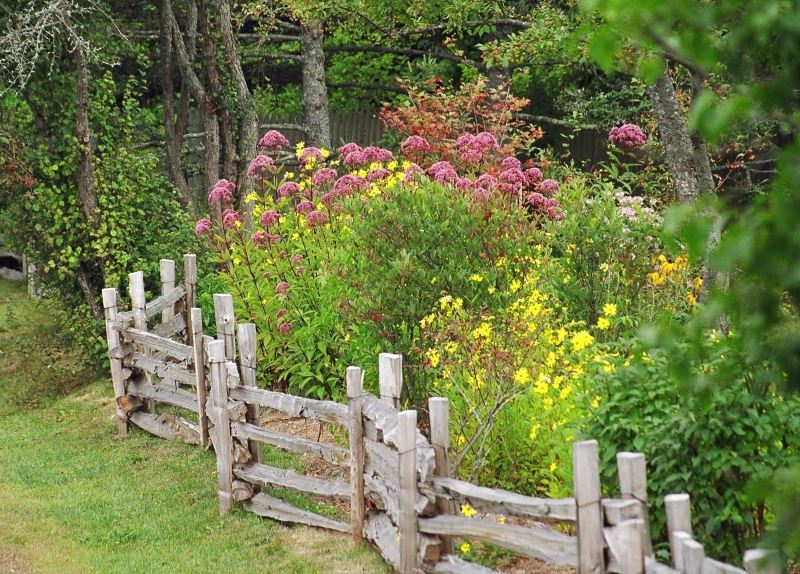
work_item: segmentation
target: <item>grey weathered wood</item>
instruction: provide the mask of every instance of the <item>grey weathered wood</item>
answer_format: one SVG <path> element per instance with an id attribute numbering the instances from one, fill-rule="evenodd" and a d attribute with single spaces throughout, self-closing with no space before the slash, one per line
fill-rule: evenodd
<path id="1" fill-rule="evenodd" d="M 646 574 L 680 574 L 680 571 L 674 569 L 667 565 L 657 562 L 654 557 L 650 556 L 645 556 L 645 570 Z"/>
<path id="2" fill-rule="evenodd" d="M 297 523 L 343 532 L 349 532 L 349 524 L 327 518 L 320 515 L 299 509 L 277 498 L 272 497 L 264 493 L 259 493 L 249 500 L 243 503 L 245 508 L 261 516 L 284 522 Z"/>
<path id="3" fill-rule="evenodd" d="M 261 442 L 286 450 L 305 453 L 312 455 L 339 466 L 349 466 L 349 455 L 348 450 L 335 445 L 302 438 L 290 434 L 269 430 L 247 423 L 237 421 L 231 424 L 233 436 L 238 438 Z"/>
<path id="4" fill-rule="evenodd" d="M 211 394 L 213 409 L 211 414 L 214 425 L 215 438 L 214 443 L 216 453 L 219 501 L 221 514 L 227 513 L 232 505 L 233 455 L 233 446 L 230 421 L 227 408 L 228 404 L 227 373 L 225 366 L 225 341 L 215 341 L 208 344 L 208 354 L 211 370 Z"/>
<path id="5" fill-rule="evenodd" d="M 184 283 L 186 294 L 186 304 L 185 309 L 190 310 L 196 306 L 197 272 L 197 259 L 195 254 L 185 254 L 183 258 L 184 268 Z M 193 344 L 190 339 L 189 344 Z"/>
<path id="6" fill-rule="evenodd" d="M 782 566 L 779 560 L 779 556 L 776 551 L 765 549 L 752 549 L 746 551 L 744 555 L 744 563 L 747 574 L 779 574 L 782 570 Z"/>
<path id="7" fill-rule="evenodd" d="M 438 494 L 445 495 L 460 504 L 467 503 L 478 511 L 532 518 L 544 521 L 552 521 L 575 522 L 577 513 L 575 500 L 570 498 L 564 499 L 547 499 L 531 497 L 500 489 L 490 489 L 452 478 L 437 478 L 433 479 L 434 491 Z"/>
<path id="8" fill-rule="evenodd" d="M 160 259 L 159 264 L 162 296 L 168 296 L 175 288 L 175 261 L 168 259 Z M 162 312 L 161 322 L 166 323 L 172 319 L 174 315 L 174 306 L 167 306 Z"/>
<path id="9" fill-rule="evenodd" d="M 500 574 L 499 571 L 493 570 L 476 563 L 466 561 L 453 555 L 443 557 L 441 561 L 437 562 L 434 566 L 432 570 L 434 574 Z"/>
<path id="10" fill-rule="evenodd" d="M 622 499 L 631 499 L 639 501 L 642 507 L 642 540 L 645 555 L 652 556 L 652 542 L 650 536 L 650 532 L 646 469 L 646 460 L 643 453 L 625 452 L 619 452 L 616 456 L 620 488 Z"/>
<path id="11" fill-rule="evenodd" d="M 684 567 L 683 548 L 684 548 L 683 543 L 693 539 L 690 533 L 683 531 L 673 531 L 671 540 L 675 545 L 674 550 L 671 546 L 671 558 L 676 570 L 683 572 Z"/>
<path id="12" fill-rule="evenodd" d="M 400 560 L 399 555 L 398 530 L 386 513 L 380 512 L 369 512 L 365 521 L 364 538 L 374 544 L 385 561 L 395 569 L 399 566 Z"/>
<path id="13" fill-rule="evenodd" d="M 702 574 L 705 556 L 702 544 L 694 540 L 691 539 L 687 540 L 682 540 L 682 556 L 683 564 L 682 571 L 686 574 Z"/>
<path id="14" fill-rule="evenodd" d="M 684 564 L 680 561 L 676 561 L 676 554 L 681 554 L 681 549 L 677 547 L 673 533 L 679 531 L 686 532 L 691 537 L 692 532 L 691 521 L 691 517 L 690 498 L 688 494 L 681 493 L 679 494 L 670 494 L 664 497 L 664 502 L 667 518 L 667 531 L 670 548 L 673 568 L 682 569 Z"/>
<path id="15" fill-rule="evenodd" d="M 732 565 L 728 564 L 706 557 L 703 563 L 703 574 L 748 574 L 745 570 Z M 779 572 L 775 572 L 774 574 L 779 574 Z"/>
<path id="16" fill-rule="evenodd" d="M 351 533 L 354 540 L 358 541 L 363 538 L 365 517 L 365 491 L 364 478 L 365 456 L 363 412 L 363 372 L 359 367 L 349 366 L 346 371 L 346 377 L 349 423 L 348 427 L 349 445 L 351 499 L 350 503 L 351 513 Z"/>
<path id="17" fill-rule="evenodd" d="M 380 478 L 392 481 L 396 484 L 398 473 L 398 458 L 397 451 L 393 450 L 384 444 L 366 438 L 364 439 L 365 451 L 365 473 L 374 475 L 377 474 Z"/>
<path id="18" fill-rule="evenodd" d="M 402 355 L 387 353 L 379 353 L 379 386 L 381 398 L 383 400 L 396 409 L 400 409 L 400 399 L 403 383 L 403 376 Z"/>
<path id="19" fill-rule="evenodd" d="M 133 327 L 141 333 L 146 334 L 148 329 L 146 311 L 145 313 L 146 301 L 143 272 L 140 271 L 129 274 L 129 292 L 131 301 L 132 321 Z M 146 409 L 151 413 L 155 413 L 155 402 L 149 399 L 145 401 Z M 141 344 L 135 347 L 143 354 L 150 355 L 151 351 L 147 349 L 141 341 L 134 341 Z M 131 331 L 130 329 L 123 332 L 123 337 L 127 338 Z M 150 375 L 146 376 L 151 379 Z"/>
<path id="20" fill-rule="evenodd" d="M 232 295 L 228 294 L 214 294 L 213 298 L 214 302 L 217 335 L 217 339 L 225 342 L 225 355 L 228 360 L 234 361 L 236 352 L 234 337 L 235 329 L 235 319 Z"/>
<path id="21" fill-rule="evenodd" d="M 347 405 L 329 401 L 323 401 L 294 396 L 258 388 L 240 386 L 231 389 L 230 396 L 234 399 L 280 411 L 291 416 L 296 416 L 319 421 L 334 423 L 346 427 L 348 423 Z"/>
<path id="22" fill-rule="evenodd" d="M 156 351 L 160 351 L 165 353 L 169 356 L 188 363 L 192 363 L 194 359 L 194 349 L 191 347 L 182 343 L 161 337 L 149 332 L 140 330 L 137 328 L 130 328 L 120 332 L 123 339 L 131 341 L 138 345 L 141 353 L 146 354 Z"/>
<path id="23" fill-rule="evenodd" d="M 186 367 L 179 364 L 171 363 L 164 361 L 135 352 L 126 356 L 122 362 L 123 366 L 134 368 L 147 372 L 156 377 L 194 386 L 196 384 L 195 373 Z"/>
<path id="24" fill-rule="evenodd" d="M 186 293 L 184 285 L 179 284 L 166 296 L 160 296 L 148 303 L 145 303 L 145 319 L 149 320 L 153 318 L 163 311 L 167 307 L 173 306 L 184 297 Z M 135 314 L 135 308 L 130 311 L 118 313 L 116 320 L 114 322 L 114 328 L 118 330 L 123 330 L 133 325 L 133 318 Z"/>
<path id="25" fill-rule="evenodd" d="M 351 489 L 349 484 L 341 481 L 325 480 L 299 474 L 292 470 L 275 468 L 259 463 L 250 462 L 245 464 L 234 466 L 234 475 L 242 480 L 266 486 L 272 486 L 291 489 L 311 495 L 316 496 L 334 498 L 342 500 L 349 500 L 351 496 Z"/>
<path id="26" fill-rule="evenodd" d="M 434 477 L 450 478 L 450 446 L 449 423 L 449 403 L 446 398 L 438 397 L 430 397 L 428 403 L 429 411 L 431 444 L 434 450 L 435 462 Z M 454 514 L 454 509 L 453 501 L 447 496 L 438 496 L 436 500 L 437 507 L 442 514 Z M 442 537 L 442 553 L 446 555 L 453 554 L 453 542 L 450 537 Z"/>
<path id="27" fill-rule="evenodd" d="M 604 545 L 599 468 L 598 442 L 594 440 L 577 442 L 573 447 L 573 478 L 575 497 L 577 507 L 578 559 L 578 574 L 602 574 L 604 570 Z"/>
<path id="28" fill-rule="evenodd" d="M 209 430 L 209 421 L 206 408 L 208 384 L 208 380 L 205 357 L 205 349 L 203 331 L 202 310 L 193 306 L 189 311 L 190 323 L 187 330 L 191 335 L 187 338 L 192 344 L 194 368 L 194 381 L 198 403 L 198 412 L 201 443 L 205 448 L 210 445 Z"/>
<path id="29" fill-rule="evenodd" d="M 113 328 L 113 323 L 116 319 L 117 313 L 117 290 L 113 288 L 107 288 L 102 290 L 102 296 L 104 309 L 107 343 L 108 349 L 112 382 L 115 398 L 118 401 L 121 396 L 126 395 L 122 361 L 118 358 L 112 358 L 111 353 L 112 349 L 117 349 L 120 345 L 120 339 L 119 332 Z M 127 415 L 124 413 L 117 402 L 115 405 L 115 413 L 119 435 L 128 435 L 128 422 Z"/>
<path id="30" fill-rule="evenodd" d="M 622 521 L 614 528 L 617 547 L 616 555 L 618 560 L 620 574 L 643 574 L 645 569 L 644 561 L 645 553 L 644 543 L 642 539 L 643 535 L 644 520 L 640 518 L 636 519 L 631 519 Z"/>
<path id="31" fill-rule="evenodd" d="M 257 351 L 256 338 L 256 325 L 253 323 L 242 323 L 237 326 L 237 336 L 239 349 L 241 380 L 242 385 L 253 388 L 257 387 L 256 374 L 257 359 L 256 355 Z M 258 425 L 260 421 L 260 410 L 257 404 L 247 404 L 247 409 L 246 420 L 248 423 Z M 257 462 L 262 462 L 262 457 L 261 448 L 259 444 L 252 442 L 248 445 L 253 459 Z"/>
<path id="32" fill-rule="evenodd" d="M 166 321 L 155 326 L 152 330 L 153 334 L 166 338 L 171 338 L 182 332 L 186 327 L 186 320 L 182 314 L 179 314 Z"/>
<path id="33" fill-rule="evenodd" d="M 575 566 L 578 564 L 576 539 L 545 527 L 536 527 L 528 528 L 515 525 L 501 524 L 492 520 L 449 515 L 441 515 L 431 518 L 422 518 L 418 520 L 420 532 L 431 534 L 478 539 L 524 555 L 540 559 L 556 565 Z"/>
<path id="34" fill-rule="evenodd" d="M 415 410 L 408 410 L 398 413 L 397 418 L 398 433 L 397 444 L 399 459 L 399 480 L 400 490 L 399 505 L 400 509 L 399 526 L 400 564 L 399 571 L 403 574 L 413 574 L 416 568 L 417 546 L 417 518 L 415 508 L 417 479 L 416 472 L 416 426 L 417 414 Z"/>
<path id="35" fill-rule="evenodd" d="M 145 378 L 139 377 L 128 380 L 127 389 L 128 393 L 148 399 L 154 400 L 196 412 L 198 412 L 197 398 L 195 394 L 165 383 L 151 383 Z"/>
<path id="36" fill-rule="evenodd" d="M 199 435 L 199 431 L 195 424 L 182 418 L 167 414 L 159 415 L 141 411 L 130 413 L 129 419 L 142 429 L 162 438 L 169 439 L 179 439 L 190 444 L 199 444 L 200 440 Z"/>
<path id="37" fill-rule="evenodd" d="M 623 521 L 637 518 L 641 518 L 642 512 L 641 504 L 637 501 L 632 499 L 604 499 L 601 501 L 604 515 L 604 523 L 609 526 L 615 526 Z"/>
<path id="38" fill-rule="evenodd" d="M 242 502 L 251 499 L 255 493 L 253 485 L 247 481 L 234 479 L 232 483 L 233 493 L 233 500 L 236 502 Z"/>

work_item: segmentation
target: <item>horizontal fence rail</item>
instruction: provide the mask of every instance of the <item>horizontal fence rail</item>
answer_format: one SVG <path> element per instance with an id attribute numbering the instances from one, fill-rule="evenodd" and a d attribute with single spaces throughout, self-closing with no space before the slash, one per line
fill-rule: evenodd
<path id="1" fill-rule="evenodd" d="M 661 564 L 654 559 L 650 536 L 645 455 L 638 453 L 617 453 L 620 498 L 601 497 L 598 442 L 586 440 L 573 445 L 574 498 L 550 499 L 484 487 L 455 478 L 450 475 L 450 433 L 448 401 L 435 396 L 429 400 L 430 438 L 418 430 L 415 411 L 400 411 L 403 372 L 401 355 L 382 353 L 378 358 L 378 397 L 364 391 L 363 370 L 350 366 L 345 374 L 348 404 L 300 397 L 256 387 L 256 326 L 250 323 L 236 325 L 231 295 L 214 295 L 216 340 L 203 334 L 201 310 L 195 307 L 196 257 L 184 256 L 184 280 L 176 282 L 174 261 L 160 260 L 161 295 L 147 303 L 142 272 L 129 275 L 131 310 L 120 311 L 117 289 L 103 289 L 108 350 L 115 401 L 115 413 L 119 434 L 127 435 L 130 422 L 156 436 L 214 448 L 221 514 L 237 504 L 263 517 L 347 533 L 355 540 L 367 539 L 399 573 L 421 572 L 483 574 L 495 571 L 463 560 L 454 554 L 454 539 L 478 540 L 553 564 L 576 568 L 580 574 L 622 573 L 627 574 L 777 574 L 782 569 L 773 552 L 752 549 L 744 555 L 745 570 L 705 556 L 702 545 L 692 538 L 690 495 L 673 493 L 664 499 L 671 564 Z M 348 436 L 339 443 L 321 442 L 262 425 L 261 408 L 345 430 Z M 260 444 L 318 459 L 330 467 L 333 478 L 321 478 L 263 464 Z M 349 521 L 339 520 L 300 508 L 282 499 L 273 489 L 293 491 L 317 499 L 349 503 Z M 482 516 L 468 517 L 457 511 L 467 506 Z"/>

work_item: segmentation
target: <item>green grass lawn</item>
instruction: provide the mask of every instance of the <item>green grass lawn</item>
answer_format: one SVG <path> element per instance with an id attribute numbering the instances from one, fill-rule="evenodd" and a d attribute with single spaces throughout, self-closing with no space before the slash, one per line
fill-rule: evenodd
<path id="1" fill-rule="evenodd" d="M 236 508 L 225 518 L 218 515 L 214 454 L 182 443 L 160 440 L 132 427 L 130 438 L 116 437 L 110 380 L 81 368 L 74 353 L 58 346 L 57 329 L 45 304 L 27 301 L 22 288 L 0 280 L 0 571 L 67 573 L 275 572 L 283 574 L 313 572 L 389 572 L 377 553 L 364 544 L 354 545 L 348 537 L 302 527 L 286 527 Z"/>

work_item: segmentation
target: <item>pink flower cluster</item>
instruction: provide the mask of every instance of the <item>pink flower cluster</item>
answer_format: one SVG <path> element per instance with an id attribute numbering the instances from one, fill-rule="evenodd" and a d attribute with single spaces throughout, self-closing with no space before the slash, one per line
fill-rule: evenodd
<path id="1" fill-rule="evenodd" d="M 313 210 L 307 214 L 306 218 L 306 222 L 309 228 L 314 228 L 323 225 L 327 222 L 328 218 L 324 212 L 317 210 Z"/>
<path id="2" fill-rule="evenodd" d="M 270 175 L 274 174 L 277 170 L 274 160 L 270 157 L 262 154 L 263 155 L 257 155 L 251 162 L 247 171 L 247 175 L 256 181 L 261 181 Z"/>
<path id="3" fill-rule="evenodd" d="M 233 209 L 228 208 L 224 211 L 222 215 L 222 222 L 223 228 L 227 230 L 235 227 L 237 223 L 241 223 L 243 220 L 240 214 Z"/>
<path id="4" fill-rule="evenodd" d="M 287 181 L 280 185 L 277 190 L 277 195 L 280 197 L 287 197 L 298 193 L 300 189 L 299 184 L 293 181 Z"/>
<path id="5" fill-rule="evenodd" d="M 431 147 L 428 141 L 423 137 L 416 135 L 411 135 L 400 145 L 401 152 L 405 155 L 424 154 L 430 151 Z"/>
<path id="6" fill-rule="evenodd" d="M 198 220 L 196 224 L 195 231 L 197 237 L 200 237 L 208 233 L 212 227 L 212 223 L 210 219 L 206 218 L 201 218 L 203 219 Z"/>
<path id="7" fill-rule="evenodd" d="M 337 173 L 334 169 L 330 168 L 322 168 L 314 173 L 312 177 L 312 182 L 314 186 L 321 186 L 336 178 Z"/>
<path id="8" fill-rule="evenodd" d="M 317 163 L 324 163 L 324 157 L 320 149 L 312 146 L 303 149 L 300 153 L 298 160 L 301 166 L 304 167 L 312 160 Z"/>
<path id="9" fill-rule="evenodd" d="M 551 220 L 558 220 L 563 219 L 563 213 L 560 204 L 556 199 L 547 197 L 538 192 L 532 192 L 526 196 L 526 203 L 536 212 L 543 214 Z"/>
<path id="10" fill-rule="evenodd" d="M 279 234 L 272 234 L 266 231 L 261 230 L 253 234 L 251 238 L 255 246 L 263 247 L 267 247 L 274 244 L 278 243 L 282 241 L 282 236 Z"/>
<path id="11" fill-rule="evenodd" d="M 483 160 L 485 155 L 489 152 L 499 149 L 499 145 L 495 137 L 490 132 L 482 132 L 476 135 L 466 133 L 460 136 L 456 141 L 456 148 L 459 152 L 461 161 L 466 164 L 478 163 Z"/>
<path id="12" fill-rule="evenodd" d="M 618 127 L 615 127 L 610 130 L 608 138 L 610 142 L 626 150 L 631 150 L 643 146 L 646 142 L 646 136 L 641 128 L 637 125 L 628 123 Z"/>
<path id="13" fill-rule="evenodd" d="M 440 161 L 435 163 L 428 168 L 428 175 L 435 181 L 442 183 L 453 183 L 458 180 L 458 175 L 454 167 L 448 161 Z"/>
<path id="14" fill-rule="evenodd" d="M 280 213 L 274 210 L 268 210 L 263 213 L 261 217 L 261 223 L 267 230 L 277 225 L 280 219 Z"/>
<path id="15" fill-rule="evenodd" d="M 215 203 L 219 202 L 228 203 L 232 201 L 232 192 L 236 188 L 235 184 L 225 179 L 219 179 L 214 185 L 208 196 L 209 203 Z"/>
<path id="16" fill-rule="evenodd" d="M 282 134 L 275 130 L 270 130 L 263 136 L 259 142 L 259 147 L 265 151 L 278 151 L 289 146 L 289 140 Z"/>

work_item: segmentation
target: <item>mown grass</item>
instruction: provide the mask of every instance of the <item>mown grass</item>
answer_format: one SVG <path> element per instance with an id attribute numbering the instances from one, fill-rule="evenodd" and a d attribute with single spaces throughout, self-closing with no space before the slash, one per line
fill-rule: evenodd
<path id="1" fill-rule="evenodd" d="M 218 515 L 214 454 L 182 443 L 161 440 L 133 428 L 130 438 L 116 437 L 110 382 L 81 368 L 73 352 L 65 352 L 57 343 L 57 331 L 44 304 L 25 301 L 23 289 L 0 281 L 0 571 L 4 571 L 4 560 L 33 573 L 73 573 L 272 572 L 284 574 L 314 572 L 389 572 L 379 556 L 366 545 L 353 545 L 347 537 L 302 527 L 286 527 L 236 508 L 225 518 Z"/>

